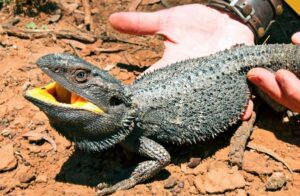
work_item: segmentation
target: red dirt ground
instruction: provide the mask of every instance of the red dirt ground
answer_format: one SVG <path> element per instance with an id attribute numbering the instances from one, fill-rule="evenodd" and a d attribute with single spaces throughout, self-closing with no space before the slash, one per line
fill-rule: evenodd
<path id="1" fill-rule="evenodd" d="M 74 53 L 75 49 L 84 59 L 108 71 L 126 84 L 130 84 L 139 74 L 161 57 L 163 50 L 162 39 L 158 36 L 131 36 L 118 33 L 111 28 L 107 21 L 108 16 L 113 12 L 133 9 L 133 1 L 124 1 L 106 0 L 104 1 L 92 1 L 91 8 L 93 13 L 94 27 L 93 32 L 98 35 L 107 35 L 118 39 L 118 41 L 98 41 L 92 44 L 86 44 L 71 40 L 63 39 L 58 39 L 52 36 L 44 38 L 21 39 L 14 36 L 9 36 L 3 32 L 0 36 L 0 169 L 5 170 L 0 172 L 0 195 L 94 195 L 97 183 L 118 175 L 122 175 L 122 171 L 133 167 L 142 159 L 117 147 L 101 153 L 89 154 L 82 152 L 75 151 L 73 145 L 51 128 L 45 115 L 37 108 L 23 98 L 23 93 L 26 89 L 47 84 L 52 81 L 36 67 L 35 62 L 38 58 L 46 54 L 56 52 L 63 52 Z M 288 121 L 282 121 L 281 115 L 272 111 L 267 107 L 263 106 L 253 133 L 250 142 L 264 147 L 275 152 L 282 157 L 293 170 L 292 175 L 281 162 L 276 161 L 269 156 L 249 149 L 245 153 L 243 169 L 232 168 L 227 165 L 227 157 L 230 133 L 223 134 L 215 140 L 193 146 L 173 147 L 167 145 L 172 157 L 172 163 L 162 172 L 150 180 L 126 191 L 119 191 L 113 195 L 203 195 L 300 195 L 300 135 L 299 124 L 294 124 Z M 30 22 L 34 22 L 39 28 L 43 25 L 47 25 L 50 30 L 67 29 L 75 32 L 82 27 L 82 9 L 80 5 L 76 12 L 66 15 L 57 22 L 48 25 L 49 14 L 42 13 L 37 17 L 30 17 L 23 14 L 19 15 L 20 21 L 15 27 L 23 29 Z M 148 1 L 141 2 L 138 7 L 138 11 L 151 11 L 165 8 L 157 1 Z M 12 4 L 0 10 L 0 24 L 5 24 L 13 19 Z M 95 52 L 95 48 L 114 50 L 111 52 Z M 36 134 L 30 137 L 24 137 L 30 130 Z M 267 187 L 279 185 L 276 190 L 267 190 Z M 57 145 L 57 151 L 53 151 L 53 142 Z M 270 176 L 274 181 L 270 185 Z"/>

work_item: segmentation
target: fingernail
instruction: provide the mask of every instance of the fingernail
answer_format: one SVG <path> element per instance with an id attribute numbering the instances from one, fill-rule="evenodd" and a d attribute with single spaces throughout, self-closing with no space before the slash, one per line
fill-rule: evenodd
<path id="1" fill-rule="evenodd" d="M 300 32 L 296 32 L 298 33 L 293 34 L 291 38 L 292 42 L 295 44 L 300 44 Z"/>
<path id="2" fill-rule="evenodd" d="M 252 70 L 248 71 L 247 76 L 249 78 L 256 77 L 256 73 L 255 75 L 256 71 L 254 69 L 250 69 Z"/>

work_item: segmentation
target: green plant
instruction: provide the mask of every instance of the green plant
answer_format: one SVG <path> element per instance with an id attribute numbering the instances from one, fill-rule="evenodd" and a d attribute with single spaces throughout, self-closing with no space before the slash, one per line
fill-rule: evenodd
<path id="1" fill-rule="evenodd" d="M 37 27 L 35 23 L 34 22 L 30 22 L 26 24 L 26 28 L 29 29 L 37 29 Z"/>

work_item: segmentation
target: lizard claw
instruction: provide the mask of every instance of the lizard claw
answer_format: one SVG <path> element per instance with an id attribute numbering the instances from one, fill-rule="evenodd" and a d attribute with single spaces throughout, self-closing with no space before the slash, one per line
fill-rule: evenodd
<path id="1" fill-rule="evenodd" d="M 108 183 L 102 182 L 98 184 L 96 188 L 97 190 L 101 190 L 110 186 Z"/>
<path id="2" fill-rule="evenodd" d="M 295 124 L 299 123 L 300 119 L 300 114 L 296 112 L 290 111 L 292 110 L 287 110 L 286 112 L 286 116 L 288 120 L 289 121 Z"/>
<path id="3" fill-rule="evenodd" d="M 97 186 L 96 196 L 102 196 L 110 194 L 114 192 L 116 191 L 114 190 L 113 190 L 110 188 L 104 188 L 100 190 L 99 191 Z"/>
<path id="4" fill-rule="evenodd" d="M 98 184 L 96 188 L 96 195 L 99 196 L 107 195 L 115 191 L 111 191 L 111 187 L 108 183 L 102 182 Z"/>

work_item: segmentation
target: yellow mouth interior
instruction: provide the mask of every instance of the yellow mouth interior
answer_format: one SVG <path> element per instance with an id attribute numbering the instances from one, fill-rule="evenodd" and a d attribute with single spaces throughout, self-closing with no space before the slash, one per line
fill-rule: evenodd
<path id="1" fill-rule="evenodd" d="M 82 109 L 97 113 L 103 113 L 103 111 L 99 107 L 74 93 L 69 91 L 57 83 L 53 82 L 44 87 L 39 88 L 35 88 L 26 92 L 26 95 L 34 98 L 49 104 L 55 105 L 68 108 Z"/>

